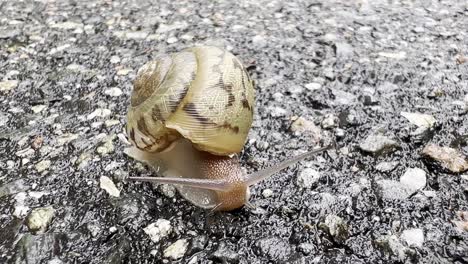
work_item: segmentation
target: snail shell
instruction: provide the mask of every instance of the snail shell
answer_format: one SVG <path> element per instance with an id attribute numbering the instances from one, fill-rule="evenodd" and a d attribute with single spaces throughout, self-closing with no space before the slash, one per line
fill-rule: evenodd
<path id="1" fill-rule="evenodd" d="M 290 159 L 256 173 L 248 174 L 241 168 L 237 155 L 242 149 L 252 123 L 254 104 L 254 92 L 253 83 L 241 62 L 232 54 L 218 47 L 201 46 L 187 49 L 176 53 L 161 55 L 157 59 L 146 64 L 139 70 L 135 82 L 127 118 L 127 133 L 133 146 L 124 151 L 137 160 L 145 162 L 154 167 L 159 177 L 134 177 L 129 179 L 170 184 L 174 184 L 182 196 L 199 207 L 215 210 L 232 210 L 240 207 L 247 203 L 249 198 L 249 186 L 298 161 L 316 152 L 312 151 Z"/>
<path id="2" fill-rule="evenodd" d="M 239 60 L 229 52 L 215 47 L 194 47 L 180 52 L 161 56 L 143 66 L 138 72 L 131 98 L 131 105 L 128 112 L 128 133 L 133 144 L 139 149 L 150 152 L 157 152 L 165 150 L 174 142 L 181 138 L 185 138 L 191 141 L 195 148 L 217 155 L 228 155 L 238 153 L 242 150 L 253 119 L 254 93 L 252 81 Z"/>

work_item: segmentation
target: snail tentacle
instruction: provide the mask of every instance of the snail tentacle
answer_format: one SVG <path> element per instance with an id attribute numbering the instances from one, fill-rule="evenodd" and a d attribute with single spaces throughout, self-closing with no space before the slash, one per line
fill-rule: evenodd
<path id="1" fill-rule="evenodd" d="M 323 151 L 330 149 L 334 145 L 329 145 L 325 147 L 324 147 L 304 153 L 291 158 L 281 162 L 280 163 L 264 169 L 262 170 L 248 175 L 246 181 L 247 186 L 250 186 L 259 182 L 286 168 L 291 165 L 300 161 L 310 156 Z"/>
<path id="2" fill-rule="evenodd" d="M 233 188 L 232 184 L 224 180 L 205 179 L 189 178 L 180 178 L 158 177 L 129 177 L 128 180 L 139 181 L 152 182 L 156 183 L 169 184 L 183 185 L 184 186 L 198 188 L 226 192 Z"/>

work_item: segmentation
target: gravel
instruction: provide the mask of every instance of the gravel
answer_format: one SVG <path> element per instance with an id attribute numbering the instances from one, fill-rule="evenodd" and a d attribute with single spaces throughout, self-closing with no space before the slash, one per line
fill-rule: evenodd
<path id="1" fill-rule="evenodd" d="M 257 263 L 276 262 L 299 263 L 468 263 L 468 234 L 466 213 L 468 137 L 468 87 L 467 38 L 468 10 L 465 1 L 304 1 L 218 1 L 214 4 L 203 1 L 113 1 L 0 1 L 0 234 L 0 263 Z M 128 176 L 154 176 L 153 169 L 129 159 L 123 152 L 128 145 L 125 135 L 126 116 L 133 82 L 138 68 L 159 54 L 206 43 L 227 48 L 243 61 L 256 85 L 256 103 L 253 127 L 240 157 L 241 164 L 249 174 L 288 157 L 335 141 L 336 147 L 290 167 L 251 187 L 251 206 L 227 213 L 215 213 L 198 208 L 183 199 L 172 187 L 127 181 Z M 53 217 L 42 234 L 29 230 L 26 224 L 34 209 L 53 207 Z M 161 219 L 169 221 L 172 231 L 155 243 L 144 229 Z M 99 186 L 102 175 L 109 177 L 120 192 L 120 197 L 111 196 Z M 305 189 L 297 184 L 297 177 L 308 168 L 312 168 L 321 176 L 318 180 L 311 176 Z"/>

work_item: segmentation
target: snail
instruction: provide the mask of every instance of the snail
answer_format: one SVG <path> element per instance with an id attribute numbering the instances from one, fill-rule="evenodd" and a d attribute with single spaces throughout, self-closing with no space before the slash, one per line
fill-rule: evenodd
<path id="1" fill-rule="evenodd" d="M 260 181 L 298 161 L 327 148 L 323 148 L 307 152 L 255 173 L 247 174 L 239 163 L 238 153 L 242 150 L 252 123 L 254 106 L 254 85 L 242 63 L 231 53 L 220 48 L 208 46 L 201 46 L 186 49 L 176 53 L 160 55 L 154 60 L 147 63 L 140 68 L 135 79 L 127 116 L 127 134 L 132 145 L 124 151 L 128 156 L 148 164 L 154 168 L 159 177 L 130 177 L 129 180 L 154 182 L 175 185 L 181 195 L 196 206 L 207 209 L 225 211 L 237 209 L 248 203 L 250 186 Z"/>

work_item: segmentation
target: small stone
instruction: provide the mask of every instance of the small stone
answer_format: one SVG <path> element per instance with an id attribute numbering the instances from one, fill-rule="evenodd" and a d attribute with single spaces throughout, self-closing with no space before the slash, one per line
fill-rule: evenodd
<path id="1" fill-rule="evenodd" d="M 403 260 L 405 259 L 407 255 L 411 255 L 414 251 L 413 251 L 405 246 L 401 243 L 397 236 L 393 235 L 387 235 L 389 236 L 384 236 L 380 238 L 375 241 L 378 246 L 383 249 L 384 252 L 387 252 L 391 254 L 391 255 L 395 255 L 399 260 Z"/>
<path id="2" fill-rule="evenodd" d="M 146 234 L 150 236 L 150 238 L 153 242 L 157 243 L 163 238 L 167 237 L 172 231 L 172 227 L 170 221 L 169 221 L 165 219 L 158 219 L 156 222 L 152 223 L 145 228 L 143 229 Z"/>
<path id="3" fill-rule="evenodd" d="M 335 51 L 336 55 L 338 58 L 342 58 L 344 59 L 353 55 L 353 48 L 350 44 L 342 42 L 338 42 L 336 43 L 335 44 Z"/>
<path id="4" fill-rule="evenodd" d="M 400 183 L 408 187 L 409 190 L 414 193 L 415 192 L 425 187 L 426 185 L 426 173 L 424 170 L 417 168 L 408 168 L 404 174 L 400 177 Z"/>
<path id="5" fill-rule="evenodd" d="M 375 169 L 381 172 L 390 172 L 394 170 L 399 164 L 399 162 L 395 162 L 397 161 L 393 162 L 380 162 L 380 163 L 376 165 Z"/>
<path id="6" fill-rule="evenodd" d="M 187 239 L 179 239 L 164 250 L 163 255 L 165 258 L 169 258 L 175 260 L 182 258 L 187 250 L 188 246 L 188 242 Z"/>
<path id="7" fill-rule="evenodd" d="M 104 124 L 105 124 L 106 127 L 110 127 L 120 124 L 120 121 L 118 120 L 106 120 Z"/>
<path id="8" fill-rule="evenodd" d="M 109 177 L 105 176 L 101 176 L 100 179 L 100 188 L 104 190 L 111 196 L 115 197 L 119 197 L 120 196 L 120 192 L 117 188 L 113 182 Z"/>
<path id="9" fill-rule="evenodd" d="M 83 152 L 78 158 L 75 162 L 75 163 L 80 170 L 85 168 L 90 164 L 88 163 L 92 160 L 92 156 L 91 153 L 87 152 Z"/>
<path id="10" fill-rule="evenodd" d="M 123 92 L 122 91 L 122 90 L 116 87 L 113 87 L 108 89 L 103 92 L 107 95 L 114 97 L 116 97 L 121 96 Z"/>
<path id="11" fill-rule="evenodd" d="M 27 185 L 26 185 L 24 180 L 22 179 L 17 179 L 17 180 L 9 182 L 0 186 L 0 198 L 14 194 L 27 191 L 30 187 Z"/>
<path id="12" fill-rule="evenodd" d="M 5 81 L 0 81 L 0 92 L 6 92 L 10 91 L 18 86 L 19 81 L 15 80 L 9 80 Z"/>
<path id="13" fill-rule="evenodd" d="M 406 242 L 408 246 L 411 246 L 422 247 L 422 246 L 424 242 L 424 234 L 422 229 L 407 229 L 409 230 L 404 230 L 401 236 L 401 239 Z"/>
<path id="14" fill-rule="evenodd" d="M 129 73 L 133 71 L 131 68 L 122 68 L 124 69 L 119 69 L 116 74 L 120 76 L 124 76 L 129 74 Z"/>
<path id="15" fill-rule="evenodd" d="M 382 135 L 369 135 L 359 146 L 362 151 L 368 152 L 374 154 L 382 154 L 392 152 L 395 148 L 399 147 L 398 143 L 392 139 Z"/>
<path id="16" fill-rule="evenodd" d="M 266 40 L 263 36 L 259 35 L 255 35 L 252 39 L 252 43 L 256 46 L 260 48 L 266 46 L 267 42 Z"/>
<path id="17" fill-rule="evenodd" d="M 348 228 L 346 224 L 342 218 L 336 215 L 330 214 L 332 215 L 327 215 L 324 222 L 319 225 L 320 228 L 326 231 L 338 242 L 344 242 L 348 237 Z"/>
<path id="18" fill-rule="evenodd" d="M 338 125 L 339 120 L 338 117 L 332 114 L 327 114 L 323 120 L 322 120 L 321 124 L 322 128 L 327 129 L 335 127 L 339 126 Z"/>
<path id="19" fill-rule="evenodd" d="M 167 42 L 168 44 L 172 44 L 178 42 L 178 38 L 177 38 L 173 36 L 174 37 L 169 37 L 167 40 Z"/>
<path id="20" fill-rule="evenodd" d="M 170 184 L 163 184 L 159 185 L 159 187 L 160 190 L 163 195 L 169 198 L 173 198 L 177 195 L 176 194 L 177 191 L 175 186 Z"/>
<path id="21" fill-rule="evenodd" d="M 239 261 L 239 257 L 238 253 L 229 248 L 227 244 L 226 243 L 221 241 L 218 246 L 217 250 L 211 254 L 210 259 L 218 260 L 219 261 L 223 263 L 238 263 Z"/>
<path id="22" fill-rule="evenodd" d="M 49 207 L 37 208 L 32 210 L 28 216 L 26 220 L 26 224 L 31 232 L 39 234 L 45 232 L 48 226 L 51 222 L 53 218 L 55 211 L 50 205 Z"/>
<path id="23" fill-rule="evenodd" d="M 305 88 L 309 90 L 309 91 L 313 91 L 318 90 L 322 88 L 322 85 L 319 83 L 309 83 L 305 85 Z"/>
<path id="24" fill-rule="evenodd" d="M 262 195 L 264 198 L 268 198 L 272 196 L 273 195 L 273 191 L 270 189 L 266 189 L 262 191 Z"/>
<path id="25" fill-rule="evenodd" d="M 48 169 L 49 169 L 50 165 L 51 165 L 51 161 L 49 160 L 44 160 L 42 161 L 41 161 L 35 165 L 36 170 L 40 173 Z"/>
<path id="26" fill-rule="evenodd" d="M 123 39 L 144 40 L 149 34 L 148 32 L 140 31 L 115 31 L 114 34 L 117 37 Z"/>
<path id="27" fill-rule="evenodd" d="M 82 23 L 78 23 L 70 21 L 64 21 L 66 22 L 62 22 L 50 25 L 51 28 L 54 28 L 67 30 L 78 29 L 83 28 L 83 24 Z"/>
<path id="28" fill-rule="evenodd" d="M 111 56 L 110 61 L 111 63 L 115 64 L 120 62 L 121 60 L 119 57 L 114 55 L 115 56 Z"/>
<path id="29" fill-rule="evenodd" d="M 381 57 L 395 59 L 400 60 L 406 58 L 406 52 L 402 51 L 401 52 L 397 52 L 393 53 L 389 52 L 380 52 L 377 54 Z"/>
<path id="30" fill-rule="evenodd" d="M 280 261 L 284 261 L 288 259 L 291 253 L 291 248 L 290 244 L 286 241 L 278 237 L 272 236 L 268 237 L 262 238 L 256 241 L 255 246 L 259 254 L 264 256 L 270 260 L 276 262 Z"/>
<path id="31" fill-rule="evenodd" d="M 412 193 L 407 186 L 397 181 L 389 180 L 381 180 L 377 182 L 377 184 L 380 189 L 380 193 L 383 199 L 386 200 L 403 200 L 409 197 Z"/>
<path id="32" fill-rule="evenodd" d="M 0 112 L 0 127 L 2 127 L 6 125 L 8 123 L 9 119 L 8 115 L 4 114 Z"/>
<path id="33" fill-rule="evenodd" d="M 320 132 L 320 130 L 313 122 L 306 119 L 302 117 L 298 117 L 292 124 L 291 127 L 291 131 L 294 132 L 302 133 L 307 131 L 310 132 Z"/>
<path id="34" fill-rule="evenodd" d="M 433 116 L 426 114 L 417 113 L 401 112 L 401 115 L 406 118 L 409 122 L 419 127 L 422 127 L 429 128 L 433 127 L 436 122 L 436 120 Z"/>
<path id="35" fill-rule="evenodd" d="M 98 108 L 87 116 L 87 120 L 91 120 L 97 117 L 101 117 L 103 118 L 109 116 L 111 113 L 112 112 L 108 109 L 106 109 Z"/>
<path id="36" fill-rule="evenodd" d="M 188 254 L 191 255 L 192 255 L 203 250 L 208 242 L 208 240 L 207 236 L 203 235 L 199 235 L 201 236 L 197 236 L 191 239 L 190 245 L 190 249 L 188 250 Z"/>
<path id="37" fill-rule="evenodd" d="M 458 150 L 453 148 L 447 147 L 441 147 L 437 145 L 433 144 L 428 144 L 422 151 L 421 153 L 424 157 L 438 162 L 439 165 L 446 169 L 450 170 L 451 172 L 458 173 L 463 172 L 468 170 L 468 162 L 465 156 Z"/>
<path id="38" fill-rule="evenodd" d="M 104 142 L 104 144 L 103 144 L 97 148 L 96 152 L 102 156 L 105 156 L 109 154 L 114 152 L 115 148 L 113 142 L 114 137 L 110 136 L 112 137 L 108 137 Z"/>
<path id="39" fill-rule="evenodd" d="M 31 110 L 35 113 L 36 113 L 36 114 L 41 112 L 48 107 L 45 105 L 37 105 L 32 107 L 31 106 Z"/>
<path id="40" fill-rule="evenodd" d="M 278 107 L 274 107 L 269 110 L 271 110 L 270 113 L 272 117 L 278 117 L 285 116 L 287 112 L 284 108 Z"/>
<path id="41" fill-rule="evenodd" d="M 299 174 L 296 181 L 298 186 L 302 187 L 303 188 L 308 188 L 312 187 L 312 185 L 319 181 L 320 177 L 320 173 L 316 170 L 311 168 L 304 168 Z"/>
<path id="42" fill-rule="evenodd" d="M 35 151 L 31 148 L 29 147 L 27 148 L 16 152 L 15 155 L 22 158 L 26 157 L 30 157 L 34 155 Z"/>
<path id="43" fill-rule="evenodd" d="M 56 142 L 57 146 L 62 146 L 67 144 L 79 138 L 79 135 L 77 134 L 68 133 L 61 135 L 58 137 Z"/>

